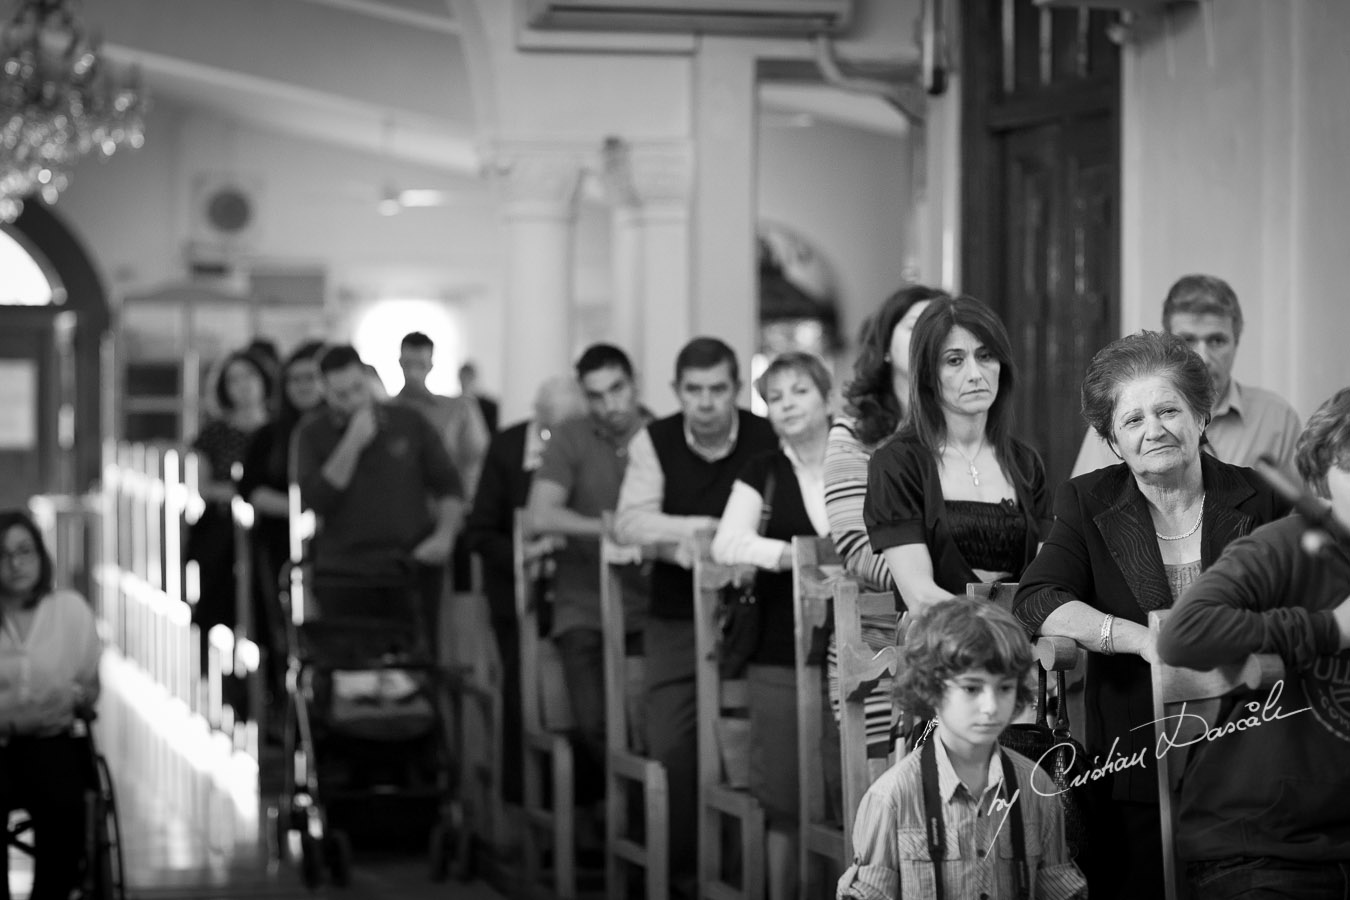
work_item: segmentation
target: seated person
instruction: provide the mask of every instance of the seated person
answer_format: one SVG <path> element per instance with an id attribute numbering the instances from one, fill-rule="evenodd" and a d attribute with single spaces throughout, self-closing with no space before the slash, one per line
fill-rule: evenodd
<path id="1" fill-rule="evenodd" d="M 1196 899 L 1249 897 L 1314 898 L 1346 896 L 1350 886 L 1350 664 L 1350 550 L 1343 538 L 1310 555 L 1303 545 L 1311 523 L 1296 512 L 1233 542 L 1181 599 L 1157 641 L 1158 654 L 1167 664 L 1204 669 L 1239 662 L 1253 652 L 1276 653 L 1283 659 L 1287 673 L 1278 698 L 1271 690 L 1235 699 L 1212 726 L 1221 730 L 1221 736 L 1196 746 L 1181 787 L 1177 851 Z M 1343 389 L 1317 409 L 1297 441 L 1295 457 L 1300 475 L 1320 497 L 1330 500 L 1331 512 L 1342 529 L 1350 526 L 1350 390 Z M 1272 699 L 1284 713 L 1271 719 Z"/>
<path id="2" fill-rule="evenodd" d="M 88 751 L 70 731 L 78 709 L 91 707 L 99 692 L 98 669 L 101 647 L 91 609 L 82 597 L 69 590 L 52 590 L 53 564 L 34 523 L 22 511 L 0 511 L 0 823 L 15 809 L 25 810 L 31 820 L 36 851 L 32 900 L 66 900 L 77 885 L 85 838 L 84 772 L 88 767 Z M 0 847 L 0 897 L 8 898 L 7 854 Z"/>
<path id="3" fill-rule="evenodd" d="M 895 688 L 905 705 L 937 720 L 934 736 L 880 777 L 862 799 L 853 831 L 853 862 L 838 883 L 839 900 L 909 900 L 939 897 L 977 897 L 1059 900 L 1086 897 L 1086 879 L 1068 857 L 1062 807 L 1046 774 L 1031 760 L 998 746 L 998 738 L 1017 712 L 1032 702 L 1027 675 L 1033 662 L 1026 634 L 1009 613 L 989 602 L 960 598 L 928 605 L 907 632 Z M 931 834 L 942 835 L 935 847 Z"/>

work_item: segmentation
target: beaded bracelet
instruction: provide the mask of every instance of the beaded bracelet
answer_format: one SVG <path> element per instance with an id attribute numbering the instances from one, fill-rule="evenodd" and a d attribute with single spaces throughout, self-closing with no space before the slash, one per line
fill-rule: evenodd
<path id="1" fill-rule="evenodd" d="M 1114 655 L 1115 651 L 1112 630 L 1115 617 L 1113 614 L 1107 614 L 1104 619 L 1101 626 L 1099 644 L 1099 649 L 1102 654 L 1109 655 Z"/>

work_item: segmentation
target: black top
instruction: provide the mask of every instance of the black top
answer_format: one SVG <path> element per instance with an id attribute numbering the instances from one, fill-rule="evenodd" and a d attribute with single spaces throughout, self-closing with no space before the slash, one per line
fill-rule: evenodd
<path id="1" fill-rule="evenodd" d="M 690 449 L 686 440 L 684 416 L 679 412 L 646 426 L 665 479 L 661 512 L 670 515 L 720 517 L 730 494 L 731 487 L 737 475 L 754 456 L 777 448 L 777 438 L 766 419 L 742 409 L 737 411 L 739 418 L 737 442 L 731 454 L 711 462 Z M 663 561 L 653 564 L 651 617 L 667 619 L 691 619 L 693 610 L 693 580 L 691 571 Z"/>
<path id="2" fill-rule="evenodd" d="M 1172 598 L 1148 505 L 1129 469 L 1123 463 L 1074 478 L 1060 487 L 1055 499 L 1055 521 L 1042 550 L 1022 575 L 1013 611 L 1033 635 L 1038 634 L 1047 615 L 1064 603 L 1077 599 L 1098 610 L 1147 627 L 1147 611 L 1171 607 Z M 1152 726 L 1131 730 L 1154 719 L 1149 665 L 1134 654 L 1104 655 L 1089 652 L 1085 688 L 1085 744 L 1088 752 L 1105 754 L 1118 737 L 1116 755 L 1128 758 L 1143 750 L 1144 765 L 1131 767 L 1114 778 L 1115 798 L 1156 804 L 1155 745 Z M 1248 468 L 1228 465 L 1207 454 L 1200 455 L 1206 497 L 1201 526 L 1201 564 L 1207 569 L 1232 540 L 1286 514 L 1289 508 Z"/>
<path id="3" fill-rule="evenodd" d="M 945 503 L 953 539 L 960 553 L 973 568 L 996 572 L 1015 572 L 1025 567 L 1023 558 L 1026 536 L 1026 523 L 1016 503 L 1010 500 L 998 502 L 962 501 L 952 500 Z"/>
<path id="4" fill-rule="evenodd" d="M 461 538 L 466 549 L 479 555 L 482 561 L 482 576 L 491 616 L 502 621 L 515 621 L 513 528 L 515 511 L 525 506 L 532 481 L 532 471 L 526 470 L 524 458 L 529 422 L 521 422 L 493 435 Z"/>
<path id="5" fill-rule="evenodd" d="M 942 491 L 936 458 L 914 436 L 901 434 L 877 450 L 869 462 L 867 494 L 864 501 L 864 519 L 873 548 L 879 552 L 898 545 L 925 543 L 932 558 L 935 584 L 954 595 L 965 595 L 966 585 L 979 580 L 973 570 L 977 564 L 965 555 L 955 536 L 956 523 Z M 1039 455 L 1029 445 L 1013 439 L 1011 459 L 1003 462 L 1016 495 L 1018 516 L 1022 519 L 1020 554 L 1015 550 L 1009 566 L 992 567 L 1010 572 L 1015 581 L 1037 552 L 1038 542 L 1050 531 L 1050 520 L 1044 468 Z M 968 547 L 996 548 L 1016 539 L 1005 536 L 974 540 L 967 536 Z M 897 609 L 905 608 L 896 588 Z"/>
<path id="6" fill-rule="evenodd" d="M 1350 556 L 1343 547 L 1333 546 L 1312 558 L 1300 546 L 1309 522 L 1295 514 L 1260 528 L 1230 544 L 1213 566 L 1195 581 L 1163 628 L 1157 645 L 1161 657 L 1170 664 L 1203 669 L 1244 660 L 1250 652 L 1276 652 L 1287 669 L 1278 704 L 1286 717 L 1269 721 L 1259 714 L 1260 728 L 1234 728 L 1196 748 L 1182 781 L 1178 842 L 1179 855 L 1189 860 L 1271 857 L 1313 863 L 1350 861 L 1350 765 L 1350 652 L 1339 651 L 1340 634 L 1331 611 L 1350 593 Z M 1230 699 L 1213 728 L 1249 719 L 1251 702 L 1264 712 L 1273 693 L 1268 689 Z"/>
<path id="7" fill-rule="evenodd" d="M 765 500 L 771 504 L 771 513 L 764 530 L 764 537 L 790 542 L 794 536 L 814 536 L 818 533 L 807 512 L 795 471 L 789 458 L 780 449 L 758 455 L 749 461 L 737 478 L 763 496 L 768 473 L 772 471 L 774 475 L 773 496 Z M 750 661 L 757 664 L 795 666 L 795 635 L 792 572 L 759 569 L 755 577 L 755 595 L 760 608 L 761 636 L 759 646 Z"/>

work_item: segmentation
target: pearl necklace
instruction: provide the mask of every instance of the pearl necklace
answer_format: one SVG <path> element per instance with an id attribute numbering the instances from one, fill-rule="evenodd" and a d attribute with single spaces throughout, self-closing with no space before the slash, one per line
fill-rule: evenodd
<path id="1" fill-rule="evenodd" d="M 967 456 L 958 445 L 950 444 L 946 445 L 955 450 L 961 457 L 967 461 L 969 467 L 968 472 L 972 479 L 974 486 L 980 486 L 979 471 L 975 465 L 974 460 L 978 458 L 983 449 L 984 443 L 984 436 L 982 435 L 981 439 L 976 451 L 973 456 Z"/>
<path id="2" fill-rule="evenodd" d="M 1193 527 L 1183 534 L 1177 535 L 1164 535 L 1155 530 L 1155 534 L 1158 539 L 1164 541 L 1177 541 L 1186 539 L 1192 536 L 1199 530 L 1203 517 L 1203 512 L 1206 495 L 1202 494 L 1200 509 L 1197 519 Z"/>

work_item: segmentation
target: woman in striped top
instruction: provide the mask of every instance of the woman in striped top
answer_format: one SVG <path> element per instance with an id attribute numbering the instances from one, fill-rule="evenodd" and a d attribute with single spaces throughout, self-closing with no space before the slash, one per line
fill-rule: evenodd
<path id="1" fill-rule="evenodd" d="M 867 485 L 868 462 L 877 446 L 896 432 L 906 419 L 909 393 L 909 344 L 915 321 L 932 300 L 949 296 L 943 291 L 920 285 L 908 285 L 893 293 L 862 326 L 853 378 L 843 392 L 847 416 L 837 417 L 829 435 L 824 468 L 826 510 L 832 538 L 848 572 L 861 580 L 865 590 L 884 591 L 894 587 L 883 556 L 872 551 L 862 514 Z M 884 742 L 889 732 L 891 708 L 889 685 L 879 685 L 866 702 L 868 743 Z M 894 617 L 870 618 L 863 621 L 864 638 L 875 650 L 893 644 L 895 633 Z M 835 687 L 837 676 L 835 644 L 831 639 L 827 666 L 830 697 L 837 719 L 838 709 Z M 838 753 L 837 735 L 831 749 Z"/>

